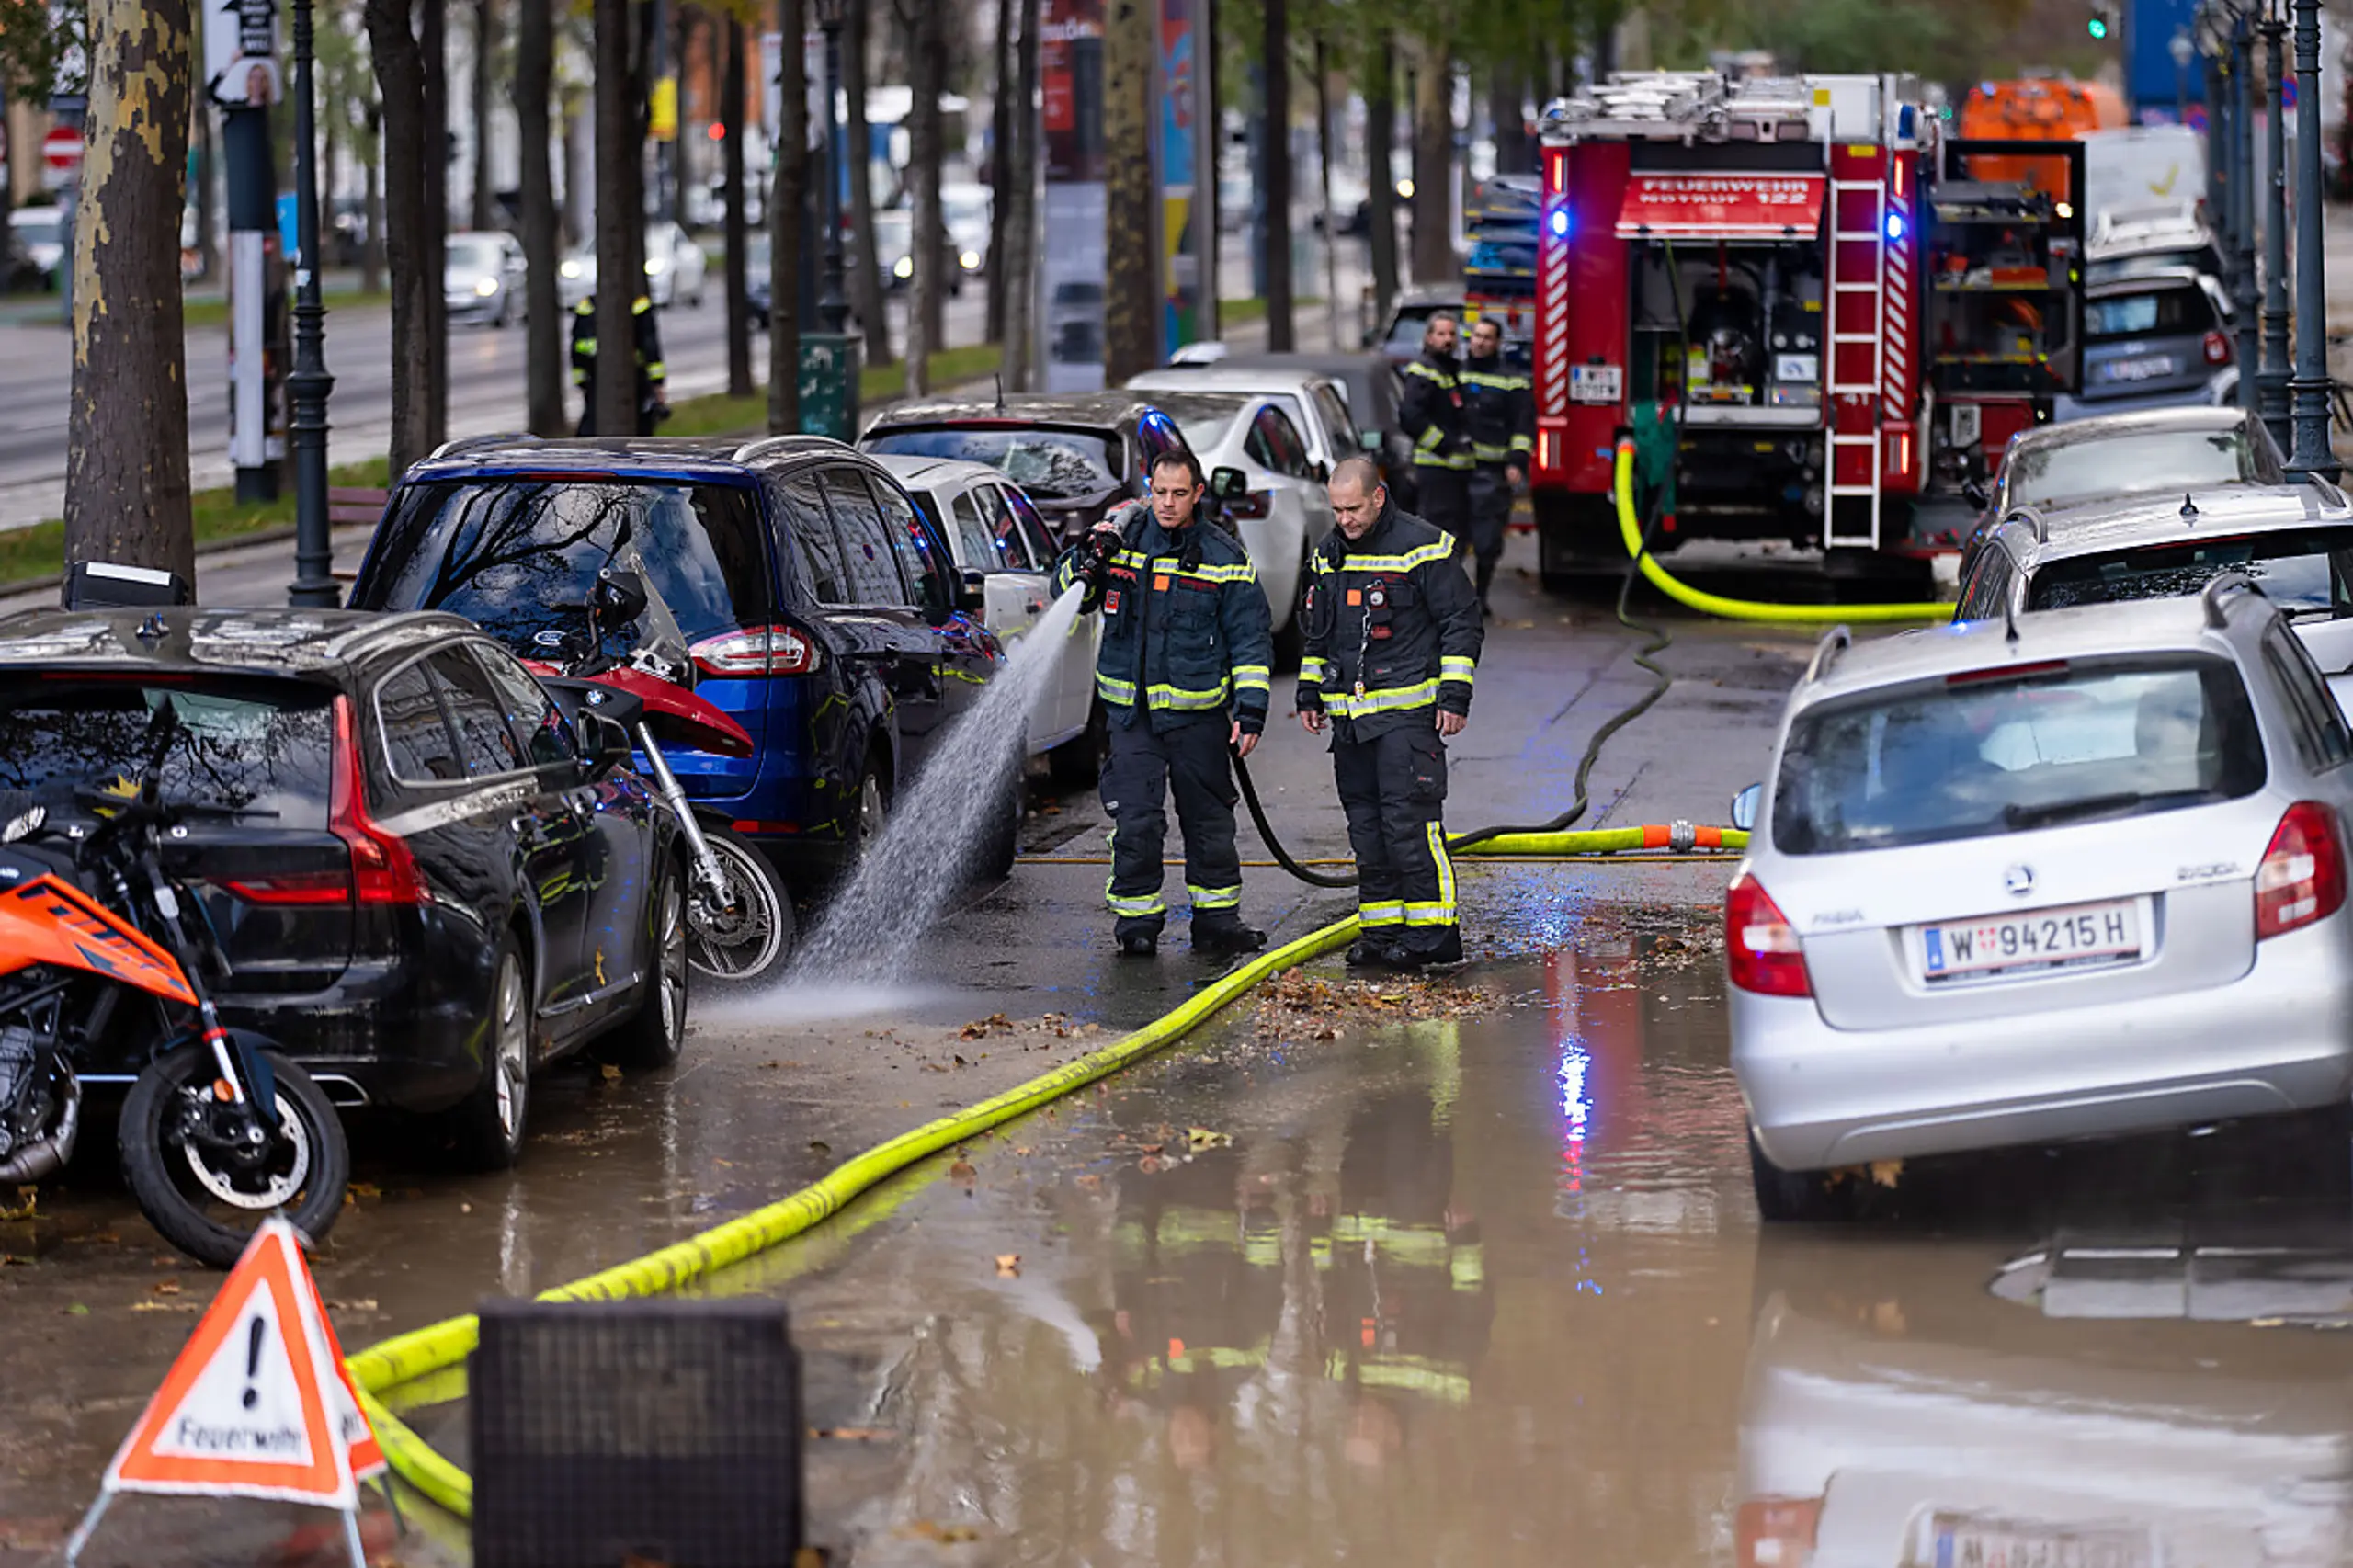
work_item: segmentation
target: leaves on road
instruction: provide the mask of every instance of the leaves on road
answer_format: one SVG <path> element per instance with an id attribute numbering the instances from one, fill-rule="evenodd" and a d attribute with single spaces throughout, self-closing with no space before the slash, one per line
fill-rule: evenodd
<path id="1" fill-rule="evenodd" d="M 995 1256 L 995 1272 L 1002 1277 L 1017 1277 L 1019 1272 L 1020 1257 L 1019 1254 L 1005 1254 Z"/>
<path id="2" fill-rule="evenodd" d="M 0 1221 L 29 1220 L 37 1217 L 38 1189 L 34 1185 L 18 1186 L 16 1190 L 17 1201 L 15 1205 L 0 1205 Z"/>
<path id="3" fill-rule="evenodd" d="M 1260 1040 L 1336 1040 L 1345 1027 L 1479 1017 L 1500 1006 L 1503 999 L 1491 993 L 1440 979 L 1394 978 L 1377 981 L 1324 978 L 1292 969 L 1261 988 L 1254 1023 Z"/>

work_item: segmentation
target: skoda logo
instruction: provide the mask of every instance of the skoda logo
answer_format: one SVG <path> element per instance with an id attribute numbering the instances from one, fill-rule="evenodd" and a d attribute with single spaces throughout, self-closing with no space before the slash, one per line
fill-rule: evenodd
<path id="1" fill-rule="evenodd" d="M 2034 889 L 2036 878 L 2032 868 L 2023 864 L 2017 864 L 2006 869 L 2003 875 L 2004 887 L 2013 895 L 2023 896 L 2031 892 Z"/>

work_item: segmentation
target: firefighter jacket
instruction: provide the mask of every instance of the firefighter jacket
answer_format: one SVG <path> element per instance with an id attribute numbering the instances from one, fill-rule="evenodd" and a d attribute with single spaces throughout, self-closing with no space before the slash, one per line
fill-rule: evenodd
<path id="1" fill-rule="evenodd" d="M 1399 416 L 1404 432 L 1415 442 L 1415 461 L 1418 466 L 1469 470 L 1473 464 L 1460 362 L 1450 356 L 1439 356 L 1427 349 L 1401 368 L 1405 386 Z"/>
<path id="2" fill-rule="evenodd" d="M 641 295 L 633 303 L 635 351 L 640 389 L 667 380 L 652 301 Z M 571 334 L 570 355 L 574 384 L 585 388 L 592 385 L 598 349 L 596 299 L 592 294 L 574 308 Z"/>
<path id="3" fill-rule="evenodd" d="M 1526 464 L 1533 446 L 1532 382 L 1529 375 L 1513 370 L 1497 356 L 1466 358 L 1460 379 L 1465 402 L 1466 424 L 1473 461 L 1483 464 L 1505 463 Z"/>
<path id="4" fill-rule="evenodd" d="M 1409 725 L 1430 727 L 1435 709 L 1467 715 L 1483 636 L 1481 603 L 1454 555 L 1455 542 L 1438 528 L 1398 509 L 1392 499 L 1363 539 L 1351 542 L 1336 528 L 1315 550 L 1305 616 L 1305 649 L 1296 689 L 1301 710 L 1323 710 L 1346 723 L 1340 738 L 1361 741 Z"/>
<path id="5" fill-rule="evenodd" d="M 1165 530 L 1147 505 L 1134 504 L 1120 519 L 1121 542 L 1099 593 L 1090 592 L 1085 608 L 1101 613 L 1103 629 L 1095 686 L 1116 722 L 1131 724 L 1143 713 L 1155 733 L 1228 715 L 1252 734 L 1262 731 L 1270 698 L 1272 647 L 1270 611 L 1254 566 L 1237 538 L 1200 518 L 1178 531 Z M 1077 582 L 1090 548 L 1084 538 L 1062 556 L 1053 574 L 1058 595 Z"/>

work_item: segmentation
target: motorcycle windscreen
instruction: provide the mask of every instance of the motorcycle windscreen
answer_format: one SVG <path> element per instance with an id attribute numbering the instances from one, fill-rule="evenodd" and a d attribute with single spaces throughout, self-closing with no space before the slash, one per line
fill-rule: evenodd
<path id="1" fill-rule="evenodd" d="M 170 1001 L 191 1006 L 197 1001 L 178 963 L 155 942 L 77 890 L 49 875 L 0 892 L 0 973 L 11 973 L 39 964 L 82 971 L 125 983 Z"/>

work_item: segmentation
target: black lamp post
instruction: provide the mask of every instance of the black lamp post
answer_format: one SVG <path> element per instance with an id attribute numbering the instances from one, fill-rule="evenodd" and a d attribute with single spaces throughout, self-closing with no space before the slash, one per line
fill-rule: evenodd
<path id="1" fill-rule="evenodd" d="M 840 187 L 847 165 L 842 162 L 840 113 L 838 104 L 842 72 L 840 36 L 845 19 L 847 0 L 814 0 L 815 15 L 825 40 L 825 125 L 824 194 L 821 208 L 824 228 L 824 273 L 817 310 L 824 333 L 838 335 L 845 333 L 848 309 L 844 291 L 844 257 L 841 239 Z"/>
<path id="2" fill-rule="evenodd" d="M 2252 16 L 2244 9 L 2235 11 L 2230 34 L 2232 116 L 2230 152 L 2233 263 L 2230 285 L 2235 328 L 2234 359 L 2239 369 L 2238 403 L 2251 413 L 2258 408 L 2258 284 L 2253 73 L 2255 24 Z"/>
<path id="3" fill-rule="evenodd" d="M 297 301 L 294 311 L 294 368 L 289 379 L 290 403 L 290 437 L 295 460 L 296 577 L 290 589 L 290 602 L 297 607 L 334 608 L 339 604 L 339 589 L 333 576 L 327 495 L 327 402 L 334 383 L 324 362 L 320 270 L 321 251 L 313 69 L 313 0 L 293 0 L 293 46 L 296 121 Z"/>
<path id="4" fill-rule="evenodd" d="M 2325 266 L 2322 205 L 2321 46 L 2319 0 L 2294 0 L 2295 83 L 2298 116 L 2296 176 L 2294 183 L 2296 231 L 2295 370 L 2290 382 L 2292 449 L 2287 466 L 2290 472 L 2336 480 L 2341 469 L 2329 445 L 2331 381 L 2326 363 Z"/>
<path id="5" fill-rule="evenodd" d="M 2259 414 L 2283 451 L 2291 444 L 2289 384 L 2290 379 L 2287 212 L 2283 42 L 2288 27 L 2275 6 L 2268 2 L 2260 26 L 2270 108 L 2265 138 L 2269 176 L 2264 189 L 2263 231 L 2264 251 L 2262 322 L 2262 360 L 2258 377 Z"/>

